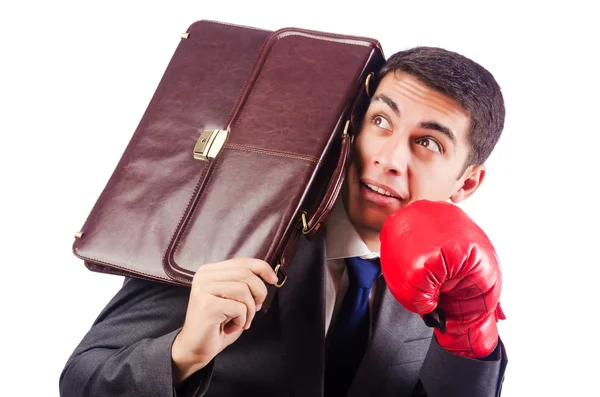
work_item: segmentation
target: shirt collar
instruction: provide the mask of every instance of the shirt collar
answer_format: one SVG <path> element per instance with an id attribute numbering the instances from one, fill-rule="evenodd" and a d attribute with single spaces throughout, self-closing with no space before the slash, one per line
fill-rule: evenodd
<path id="1" fill-rule="evenodd" d="M 341 193 L 337 199 L 331 212 L 328 217 L 326 228 L 326 259 L 329 260 L 358 256 L 366 259 L 379 258 L 379 251 L 374 252 L 370 250 L 361 238 L 348 217 L 342 199 Z"/>

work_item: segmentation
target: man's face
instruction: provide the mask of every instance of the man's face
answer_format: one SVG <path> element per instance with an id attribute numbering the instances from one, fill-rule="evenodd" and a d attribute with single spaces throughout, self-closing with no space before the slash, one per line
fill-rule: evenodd
<path id="1" fill-rule="evenodd" d="M 470 116 L 456 101 L 428 87 L 409 74 L 403 73 L 389 73 L 380 82 L 362 122 L 360 131 L 354 142 L 354 156 L 344 185 L 343 196 L 347 213 L 360 234 L 378 233 L 387 217 L 400 208 L 420 199 L 443 201 L 450 199 L 459 202 L 473 193 L 483 178 L 485 170 L 482 166 L 470 166 L 462 173 L 469 152 L 468 133 L 470 126 Z"/>

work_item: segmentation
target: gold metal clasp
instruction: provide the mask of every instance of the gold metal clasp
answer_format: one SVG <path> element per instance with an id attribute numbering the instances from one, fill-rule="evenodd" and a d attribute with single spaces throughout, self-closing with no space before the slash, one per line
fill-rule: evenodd
<path id="1" fill-rule="evenodd" d="M 282 273 L 284 277 L 282 281 L 279 281 L 279 273 L 282 268 L 285 264 L 285 259 L 283 256 L 280 261 L 276 266 L 274 270 L 274 272 L 278 279 L 278 282 L 274 283 L 275 287 L 280 288 L 284 285 L 287 280 L 287 274 Z"/>
<path id="2" fill-rule="evenodd" d="M 370 91 L 370 81 L 374 74 L 373 72 L 372 72 L 368 74 L 365 81 L 365 90 L 368 97 L 372 97 L 372 93 Z"/>
<path id="3" fill-rule="evenodd" d="M 350 120 L 348 119 L 345 124 L 344 131 L 343 129 L 343 134 L 341 135 L 347 135 L 348 133 L 350 122 Z"/>
<path id="4" fill-rule="evenodd" d="M 194 148 L 194 159 L 205 161 L 216 157 L 222 148 L 227 138 L 229 130 L 216 129 L 214 130 L 208 130 L 203 132 L 198 139 Z"/>
<path id="5" fill-rule="evenodd" d="M 77 239 L 82 238 L 83 234 L 83 232 L 81 231 L 77 231 L 74 235 L 75 238 Z"/>
<path id="6" fill-rule="evenodd" d="M 346 122 L 343 132 L 342 136 L 350 135 L 348 133 L 350 124 L 350 120 L 349 118 Z M 351 135 L 350 140 L 352 144 L 354 141 L 355 136 L 353 135 Z"/>
<path id="7" fill-rule="evenodd" d="M 185 32 L 181 34 L 181 38 L 185 40 L 186 39 L 189 37 L 189 33 L 187 32 Z"/>
<path id="8" fill-rule="evenodd" d="M 303 234 L 307 234 L 309 232 L 309 228 L 307 218 L 307 214 L 304 210 L 301 215 L 301 217 L 303 228 L 302 230 Z"/>

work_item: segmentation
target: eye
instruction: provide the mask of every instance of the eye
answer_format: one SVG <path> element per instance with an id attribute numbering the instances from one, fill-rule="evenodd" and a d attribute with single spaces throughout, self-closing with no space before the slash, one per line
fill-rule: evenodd
<path id="1" fill-rule="evenodd" d="M 424 147 L 433 152 L 438 153 L 443 153 L 443 149 L 441 145 L 434 139 L 430 137 L 425 137 L 427 138 L 422 138 L 416 141 L 418 142 L 416 143 Z"/>
<path id="2" fill-rule="evenodd" d="M 387 119 L 384 117 L 380 115 L 376 115 L 372 117 L 372 124 L 380 128 L 388 130 L 391 130 L 391 126 Z"/>

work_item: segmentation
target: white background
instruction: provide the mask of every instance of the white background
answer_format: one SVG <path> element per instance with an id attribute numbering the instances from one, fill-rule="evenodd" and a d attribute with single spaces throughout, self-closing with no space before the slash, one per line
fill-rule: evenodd
<path id="1" fill-rule="evenodd" d="M 180 39 L 180 35 L 194 20 L 210 19 L 274 30 L 289 26 L 379 38 L 386 55 L 417 45 L 440 46 L 467 55 L 491 70 L 503 88 L 507 110 L 505 133 L 488 163 L 489 174 L 480 190 L 462 206 L 484 229 L 495 244 L 503 266 L 504 286 L 501 302 L 508 319 L 498 325 L 510 356 L 503 396 L 593 395 L 597 383 L 598 283 L 598 207 L 596 199 L 600 158 L 598 80 L 598 13 L 584 2 L 499 3 L 494 6 L 481 2 L 365 1 L 361 3 L 317 1 L 263 2 L 254 0 L 237 4 L 229 1 L 97 2 L 37 1 L 3 2 L 0 8 L 0 135 L 2 282 L 0 289 L 1 348 L 0 395 L 58 396 L 58 379 L 65 362 L 104 305 L 119 288 L 122 278 L 92 273 L 72 253 L 73 233 L 81 227 L 136 127 Z"/>

